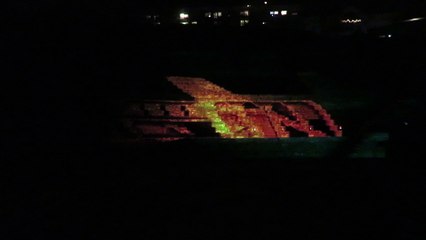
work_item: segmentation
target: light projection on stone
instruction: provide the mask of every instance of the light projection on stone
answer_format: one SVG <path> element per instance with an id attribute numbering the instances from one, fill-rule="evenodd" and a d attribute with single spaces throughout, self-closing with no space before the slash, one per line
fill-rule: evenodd
<path id="1" fill-rule="evenodd" d="M 310 100 L 260 100 L 255 97 L 249 97 L 233 93 L 211 82 L 201 78 L 177 77 L 168 77 L 168 81 L 183 92 L 193 97 L 194 101 L 145 101 L 131 104 L 126 111 L 126 116 L 131 116 L 123 120 L 126 128 L 139 138 L 163 141 L 168 141 L 189 138 L 228 138 L 232 139 L 245 138 L 280 138 L 303 137 L 342 137 L 342 127 L 338 126 L 322 106 Z"/>

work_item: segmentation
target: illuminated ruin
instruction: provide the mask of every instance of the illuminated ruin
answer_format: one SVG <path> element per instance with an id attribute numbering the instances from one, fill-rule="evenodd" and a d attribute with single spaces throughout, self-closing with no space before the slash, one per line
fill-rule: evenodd
<path id="1" fill-rule="evenodd" d="M 162 141 L 204 137 L 229 138 L 278 138 L 301 137 L 342 137 L 341 127 L 335 124 L 330 115 L 318 104 L 309 100 L 281 100 L 277 101 L 261 100 L 233 93 L 204 79 L 183 77 L 168 77 L 168 81 L 185 93 L 193 97 L 195 101 L 147 101 L 130 105 L 126 112 L 125 126 L 134 134 L 140 138 L 158 140 Z"/>

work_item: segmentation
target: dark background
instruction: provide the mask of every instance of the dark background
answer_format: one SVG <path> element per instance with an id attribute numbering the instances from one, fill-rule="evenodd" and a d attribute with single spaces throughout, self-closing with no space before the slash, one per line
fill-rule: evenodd
<path id="1" fill-rule="evenodd" d="M 264 29 L 140 28 L 127 17 L 129 6 L 152 7 L 151 3 L 89 2 L 15 1 L 6 5 L 4 19 L 6 26 L 2 47 L 2 90 L 6 105 L 3 109 L 2 145 L 7 147 L 2 151 L 3 198 L 2 213 L 6 220 L 0 233 L 6 239 L 44 239 L 51 237 L 66 239 L 115 237 L 120 238 L 172 238 L 176 237 L 217 239 L 224 236 L 265 238 L 275 234 L 299 236 L 304 239 L 325 238 L 356 239 L 370 237 L 396 236 L 407 239 L 420 239 L 425 233 L 420 217 L 423 212 L 424 170 L 421 163 L 422 154 L 424 71 L 424 28 L 419 27 L 403 38 L 382 41 L 368 36 L 338 39 L 297 32 L 285 33 Z M 170 97 L 161 81 L 168 75 L 193 75 L 205 77 L 239 93 L 309 94 L 328 100 L 327 95 L 315 95 L 315 88 L 304 85 L 299 76 L 299 72 L 314 72 L 329 83 L 327 91 L 367 102 L 363 107 L 336 112 L 352 131 L 349 141 L 335 157 L 316 159 L 243 158 L 222 153 L 210 154 L 190 143 L 170 147 L 166 150 L 161 146 L 121 147 L 108 142 L 109 132 L 126 100 L 157 96 Z M 369 129 L 370 125 L 383 127 L 390 135 L 387 159 L 351 159 L 346 154 L 366 133 L 355 129 Z M 371 3 L 371 9 L 391 6 L 415 9 L 423 3 L 395 1 L 384 3 Z M 257 75 L 265 78 L 270 80 L 268 87 L 255 81 Z M 342 1 L 330 2 L 320 6 L 330 10 Z M 282 83 L 277 76 L 285 76 L 295 82 Z M 246 79 L 252 79 L 246 84 L 239 84 Z M 276 90 L 291 88 L 290 92 Z"/>

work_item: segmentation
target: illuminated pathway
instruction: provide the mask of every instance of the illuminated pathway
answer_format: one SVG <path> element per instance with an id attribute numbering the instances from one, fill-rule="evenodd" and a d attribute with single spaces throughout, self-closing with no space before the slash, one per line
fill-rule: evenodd
<path id="1" fill-rule="evenodd" d="M 300 137 L 342 137 L 341 127 L 337 126 L 328 113 L 318 104 L 309 100 L 285 101 L 260 101 L 233 93 L 204 79 L 183 77 L 168 77 L 168 81 L 184 92 L 192 96 L 194 101 L 148 101 L 131 105 L 127 111 L 128 116 L 133 116 L 125 120 L 126 126 L 135 134 L 142 137 L 160 140 L 172 140 L 185 138 L 202 137 L 245 138 L 277 138 Z"/>

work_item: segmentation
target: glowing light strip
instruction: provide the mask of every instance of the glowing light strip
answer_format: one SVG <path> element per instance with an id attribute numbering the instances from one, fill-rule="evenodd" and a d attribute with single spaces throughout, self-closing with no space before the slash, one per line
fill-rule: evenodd
<path id="1" fill-rule="evenodd" d="M 358 23 L 363 22 L 361 21 L 363 20 L 359 19 L 350 20 L 352 19 L 348 19 L 344 20 L 341 20 L 342 23 Z"/>
<path id="2" fill-rule="evenodd" d="M 413 18 L 405 20 L 404 22 L 410 22 L 419 21 L 425 19 L 422 17 L 415 17 L 417 18 Z"/>

